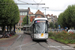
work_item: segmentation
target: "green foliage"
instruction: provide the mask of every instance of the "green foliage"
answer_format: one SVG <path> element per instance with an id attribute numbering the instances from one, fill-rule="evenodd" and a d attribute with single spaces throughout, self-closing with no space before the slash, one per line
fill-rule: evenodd
<path id="1" fill-rule="evenodd" d="M 1 30 L 5 30 L 4 26 L 5 27 L 6 26 L 9 25 L 7 26 L 12 26 L 18 23 L 20 17 L 19 16 L 19 11 L 18 7 L 13 0 L 0 0 L 0 26 L 2 26 L 4 28 Z M 3 4 L 2 5 L 2 3 L 3 3 Z"/>
<path id="2" fill-rule="evenodd" d="M 18 7 L 14 2 L 13 0 L 0 0 L 0 3 L 5 3 L 5 4 L 1 4 L 0 5 L 0 25 L 8 25 L 12 24 L 12 25 L 17 23 L 19 20 L 19 12 Z M 7 3 L 9 3 L 11 4 L 6 4 Z"/>
<path id="3" fill-rule="evenodd" d="M 57 22 L 54 24 L 54 28 L 58 28 L 58 24 Z"/>
<path id="4" fill-rule="evenodd" d="M 49 25 L 50 28 L 54 28 L 54 24 L 51 22 Z"/>
<path id="5" fill-rule="evenodd" d="M 73 6 L 68 6 L 68 7 L 64 12 L 60 14 L 58 18 L 58 22 L 62 27 L 66 27 L 70 28 L 71 27 L 75 27 L 75 5 L 71 5 Z"/>
<path id="6" fill-rule="evenodd" d="M 55 40 L 60 42 L 68 44 L 66 43 L 75 43 L 75 33 L 72 32 L 68 33 L 65 31 L 61 31 L 63 32 L 54 32 L 56 33 L 49 32 L 49 37 Z"/>
<path id="7" fill-rule="evenodd" d="M 53 22 L 50 22 L 49 27 L 52 28 L 58 28 L 58 23 L 57 22 L 53 24 Z"/>
<path id="8" fill-rule="evenodd" d="M 27 23 L 27 17 L 26 15 L 23 19 L 22 25 L 28 24 Z M 29 21 L 28 19 L 28 23 L 29 25 Z M 29 20 L 29 17 L 28 18 Z"/>

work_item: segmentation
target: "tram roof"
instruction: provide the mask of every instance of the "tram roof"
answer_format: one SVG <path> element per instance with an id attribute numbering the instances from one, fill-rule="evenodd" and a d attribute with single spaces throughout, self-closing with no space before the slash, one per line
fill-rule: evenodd
<path id="1" fill-rule="evenodd" d="M 47 18 L 34 18 L 34 22 L 36 20 L 47 20 Z"/>

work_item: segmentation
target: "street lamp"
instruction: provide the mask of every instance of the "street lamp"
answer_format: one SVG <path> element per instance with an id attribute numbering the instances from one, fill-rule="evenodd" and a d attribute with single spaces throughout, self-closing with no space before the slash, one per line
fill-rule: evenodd
<path id="1" fill-rule="evenodd" d="M 45 9 L 45 19 L 46 17 L 46 9 L 49 9 L 49 7 L 41 7 Z"/>

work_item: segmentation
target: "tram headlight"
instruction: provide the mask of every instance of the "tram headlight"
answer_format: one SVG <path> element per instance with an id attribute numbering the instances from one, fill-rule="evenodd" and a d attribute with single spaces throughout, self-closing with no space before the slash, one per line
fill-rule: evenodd
<path id="1" fill-rule="evenodd" d="M 34 38 L 39 38 L 39 34 L 34 34 Z"/>
<path id="2" fill-rule="evenodd" d="M 45 34 L 45 38 L 48 38 L 48 34 Z"/>

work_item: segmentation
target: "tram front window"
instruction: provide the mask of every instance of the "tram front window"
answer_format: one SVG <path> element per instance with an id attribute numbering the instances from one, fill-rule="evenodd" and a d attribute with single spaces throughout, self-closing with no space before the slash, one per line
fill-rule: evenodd
<path id="1" fill-rule="evenodd" d="M 35 24 L 35 33 L 47 33 L 47 25 L 46 21 L 36 21 Z"/>

